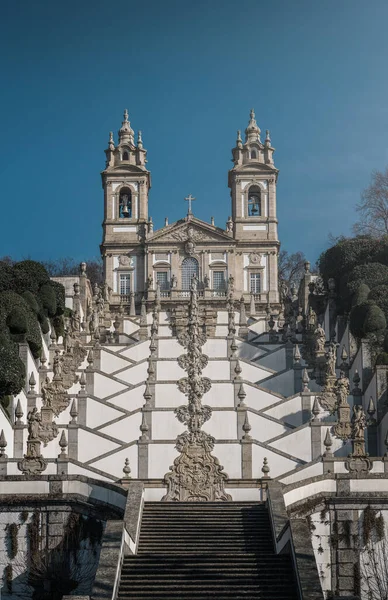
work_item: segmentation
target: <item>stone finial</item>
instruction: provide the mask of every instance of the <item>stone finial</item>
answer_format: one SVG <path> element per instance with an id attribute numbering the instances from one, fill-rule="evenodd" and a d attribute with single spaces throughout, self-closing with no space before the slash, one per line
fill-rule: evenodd
<path id="1" fill-rule="evenodd" d="M 237 352 L 238 346 L 236 342 L 235 336 L 233 335 L 231 342 L 230 348 L 231 354 L 231 358 L 235 357 Z"/>
<path id="2" fill-rule="evenodd" d="M 239 130 L 237 130 L 237 135 L 236 146 L 241 149 L 243 148 L 242 140 L 241 135 L 241 131 Z"/>
<path id="3" fill-rule="evenodd" d="M 141 300 L 140 322 L 140 324 L 141 327 L 146 327 L 147 325 L 147 321 L 146 302 L 144 295 Z"/>
<path id="4" fill-rule="evenodd" d="M 0 435 L 0 458 L 6 458 L 5 449 L 7 445 L 7 443 L 3 429 L 2 428 Z"/>
<path id="5" fill-rule="evenodd" d="M 260 135 L 261 131 L 256 122 L 254 109 L 251 109 L 250 114 L 250 118 L 248 126 L 245 131 L 246 137 L 246 141 L 252 142 L 253 141 L 259 141 L 260 143 Z"/>
<path id="6" fill-rule="evenodd" d="M 123 466 L 124 478 L 126 479 L 130 479 L 131 468 L 130 467 L 129 462 L 129 458 L 126 458 L 125 461 L 124 468 Z"/>
<path id="7" fill-rule="evenodd" d="M 354 386 L 352 390 L 352 395 L 357 397 L 362 395 L 362 392 L 359 386 L 360 386 L 360 383 L 361 379 L 357 369 L 356 369 L 354 374 L 353 379 Z"/>
<path id="8" fill-rule="evenodd" d="M 310 269 L 311 263 L 309 261 L 305 261 L 304 266 L 305 272 L 306 274 L 310 273 Z"/>
<path id="9" fill-rule="evenodd" d="M 150 356 L 148 360 L 148 369 L 147 367 L 148 379 L 151 381 L 153 381 L 155 376 L 155 369 L 153 361 Z"/>
<path id="10" fill-rule="evenodd" d="M 109 140 L 108 144 L 109 150 L 113 151 L 115 148 L 114 140 L 113 136 L 113 132 L 111 130 L 109 133 Z"/>
<path id="11" fill-rule="evenodd" d="M 296 343 L 294 350 L 294 354 L 293 359 L 294 357 L 294 364 L 296 365 L 300 365 L 301 355 L 298 343 L 297 345 Z"/>
<path id="12" fill-rule="evenodd" d="M 271 144 L 270 132 L 267 128 L 266 132 L 265 145 L 270 146 Z"/>
<path id="13" fill-rule="evenodd" d="M 73 400 L 70 411 L 71 420 L 70 423 L 72 424 L 76 424 L 76 422 L 78 415 L 78 411 L 77 404 L 75 399 L 73 399 Z"/>
<path id="14" fill-rule="evenodd" d="M 234 370 L 235 374 L 236 374 L 235 379 L 241 379 L 241 375 L 242 369 L 238 358 L 236 361 L 236 362 Z"/>
<path id="15" fill-rule="evenodd" d="M 29 380 L 29 387 L 30 385 L 29 393 L 31 394 L 35 394 L 35 390 L 34 389 L 36 385 L 36 381 L 34 372 L 32 370 Z"/>
<path id="16" fill-rule="evenodd" d="M 80 275 L 82 276 L 86 276 L 86 272 L 87 264 L 86 262 L 81 262 L 80 265 Z"/>
<path id="17" fill-rule="evenodd" d="M 57 339 L 57 338 L 54 327 L 52 327 L 50 337 L 51 342 L 50 347 L 51 348 L 55 348 L 57 344 L 56 345 Z"/>
<path id="18" fill-rule="evenodd" d="M 245 419 L 242 428 L 244 432 L 243 439 L 246 440 L 251 439 L 250 433 L 251 429 L 251 426 L 249 422 L 248 415 L 248 411 L 246 411 L 245 414 Z"/>
<path id="19" fill-rule="evenodd" d="M 94 349 L 90 348 L 87 358 L 88 365 L 88 369 L 91 370 L 93 368 L 94 356 L 93 350 Z"/>
<path id="20" fill-rule="evenodd" d="M 138 132 L 137 143 L 137 145 L 139 149 L 143 149 L 142 131 L 140 129 Z"/>
<path id="21" fill-rule="evenodd" d="M 320 413 L 320 408 L 317 396 L 315 396 L 312 409 L 313 419 L 315 421 L 317 421 Z"/>
<path id="22" fill-rule="evenodd" d="M 150 341 L 150 345 L 149 347 L 151 355 L 154 355 L 157 349 L 156 334 L 153 332 L 151 335 Z"/>
<path id="23" fill-rule="evenodd" d="M 58 458 L 67 458 L 66 447 L 67 449 L 68 443 L 66 437 L 65 431 L 63 428 L 59 442 L 59 445 L 61 449 L 61 452 Z"/>
<path id="24" fill-rule="evenodd" d="M 144 441 L 149 439 L 148 433 L 149 429 L 146 418 L 146 414 L 143 410 L 142 417 L 142 422 L 140 426 L 141 435 L 140 438 L 141 441 Z"/>
<path id="25" fill-rule="evenodd" d="M 309 383 L 310 379 L 306 367 L 303 371 L 302 377 L 303 389 L 302 391 L 304 392 L 308 392 L 310 391 L 309 387 Z"/>
<path id="26" fill-rule="evenodd" d="M 245 405 L 245 401 L 246 393 L 244 388 L 243 383 L 241 383 L 237 394 L 239 401 L 239 407 L 244 407 Z"/>
<path id="27" fill-rule="evenodd" d="M 214 216 L 211 216 L 211 225 L 214 226 L 215 226 L 215 223 Z"/>
<path id="28" fill-rule="evenodd" d="M 239 321 L 239 325 L 245 327 L 247 324 L 246 312 L 245 307 L 244 297 L 242 296 L 241 295 L 240 302 L 240 306 Z"/>
<path id="29" fill-rule="evenodd" d="M 329 427 L 326 432 L 326 434 L 324 440 L 325 451 L 324 456 L 332 456 L 331 448 L 333 443 L 330 433 Z"/>
<path id="30" fill-rule="evenodd" d="M 270 470 L 270 468 L 268 464 L 268 460 L 267 457 L 264 457 L 263 462 L 263 466 L 261 470 L 263 473 L 263 477 L 264 479 L 268 479 L 270 478 L 269 474 Z"/>
<path id="31" fill-rule="evenodd" d="M 367 411 L 367 412 L 369 416 L 368 422 L 368 426 L 374 425 L 376 424 L 376 420 L 374 416 L 376 412 L 375 404 L 372 395 L 369 400 Z"/>
<path id="32" fill-rule="evenodd" d="M 164 225 L 165 227 L 168 226 L 169 222 L 168 217 L 165 217 Z"/>
<path id="33" fill-rule="evenodd" d="M 386 447 L 385 457 L 387 457 L 388 459 L 388 429 L 385 437 L 384 444 Z"/>
<path id="34" fill-rule="evenodd" d="M 149 407 L 150 406 L 150 402 L 152 398 L 152 392 L 151 394 L 149 383 L 147 379 L 145 390 L 143 396 L 145 400 L 145 406 Z"/>
<path id="35" fill-rule="evenodd" d="M 18 398 L 16 407 L 15 411 L 15 415 L 17 419 L 16 423 L 18 424 L 22 424 L 22 422 L 21 420 L 24 414 L 22 409 L 21 404 L 20 398 Z"/>
<path id="36" fill-rule="evenodd" d="M 41 371 L 45 371 L 47 370 L 47 366 L 46 365 L 47 359 L 44 352 L 42 350 L 40 358 L 40 363 L 39 370 Z"/>
<path id="37" fill-rule="evenodd" d="M 79 382 L 81 387 L 81 392 L 85 392 L 86 385 L 87 381 L 86 380 L 86 376 L 84 371 L 82 371 L 81 374 Z"/>
<path id="38" fill-rule="evenodd" d="M 256 315 L 256 309 L 254 293 L 252 292 L 251 291 L 250 298 L 250 316 L 252 317 Z"/>

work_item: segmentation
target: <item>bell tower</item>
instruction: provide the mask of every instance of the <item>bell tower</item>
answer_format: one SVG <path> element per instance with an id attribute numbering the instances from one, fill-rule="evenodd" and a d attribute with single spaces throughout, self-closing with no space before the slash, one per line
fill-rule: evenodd
<path id="1" fill-rule="evenodd" d="M 141 130 L 137 136 L 137 144 L 134 140 L 134 132 L 128 119 L 128 111 L 125 110 L 122 125 L 118 132 L 118 142 L 115 146 L 113 132 L 110 133 L 108 148 L 105 150 L 106 158 L 105 170 L 101 173 L 104 192 L 104 206 L 103 239 L 101 248 L 104 264 L 105 279 L 109 287 L 116 293 L 120 293 L 120 277 L 116 271 L 120 269 L 120 265 L 124 265 L 133 271 L 128 279 L 125 289 L 131 292 L 139 288 L 140 283 L 139 268 L 143 259 L 140 245 L 147 235 L 148 231 L 153 225 L 149 223 L 148 210 L 148 196 L 151 185 L 151 175 L 146 166 L 147 151 L 143 147 Z M 145 278 L 143 272 L 141 281 Z M 123 286 L 121 291 L 123 295 Z"/>
<path id="2" fill-rule="evenodd" d="M 250 120 L 245 132 L 245 143 L 241 138 L 241 132 L 237 131 L 237 139 L 236 146 L 232 151 L 234 166 L 229 172 L 228 183 L 231 190 L 232 210 L 232 218 L 235 238 L 242 240 L 250 240 L 254 241 L 265 240 L 278 241 L 277 232 L 276 203 L 276 187 L 278 172 L 274 165 L 273 157 L 274 149 L 271 144 L 270 136 L 268 129 L 264 143 L 260 140 L 261 131 L 256 122 L 253 108 L 250 113 Z"/>

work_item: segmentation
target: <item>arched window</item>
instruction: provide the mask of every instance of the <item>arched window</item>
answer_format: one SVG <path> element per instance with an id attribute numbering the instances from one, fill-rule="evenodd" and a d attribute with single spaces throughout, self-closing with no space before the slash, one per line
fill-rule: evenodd
<path id="1" fill-rule="evenodd" d="M 199 265 L 197 260 L 192 257 L 188 257 L 183 260 L 182 265 L 182 290 L 190 290 L 192 281 L 192 278 L 194 274 L 198 277 L 199 273 Z"/>
<path id="2" fill-rule="evenodd" d="M 129 155 L 127 151 L 124 151 L 122 156 L 122 160 L 124 161 L 128 161 L 129 159 Z"/>
<path id="3" fill-rule="evenodd" d="M 256 159 L 257 157 L 257 155 L 256 150 L 252 150 L 251 153 L 250 157 L 252 158 L 250 159 Z"/>
<path id="4" fill-rule="evenodd" d="M 119 218 L 132 218 L 132 198 L 131 189 L 125 188 L 120 191 L 119 202 Z"/>
<path id="5" fill-rule="evenodd" d="M 248 216 L 257 216 L 255 217 L 261 216 L 261 196 L 260 187 L 254 186 L 250 188 L 248 196 Z"/>

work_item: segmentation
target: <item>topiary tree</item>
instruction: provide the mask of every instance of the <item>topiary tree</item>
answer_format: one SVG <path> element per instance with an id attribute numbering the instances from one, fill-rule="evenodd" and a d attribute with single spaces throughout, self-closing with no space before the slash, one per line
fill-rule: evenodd
<path id="1" fill-rule="evenodd" d="M 370 288 L 365 283 L 361 283 L 358 287 L 354 293 L 352 297 L 352 306 L 356 306 L 359 304 L 366 302 L 370 293 Z"/>
<path id="2" fill-rule="evenodd" d="M 357 290 L 361 283 L 366 284 L 371 290 L 378 285 L 384 284 L 388 284 L 388 266 L 378 263 L 370 263 L 356 266 L 348 275 L 347 286 L 350 293 L 354 294 Z"/>
<path id="3" fill-rule="evenodd" d="M 50 285 L 53 289 L 55 293 L 56 299 L 57 308 L 56 312 L 56 316 L 60 316 L 60 315 L 64 314 L 65 308 L 66 308 L 65 299 L 65 289 L 63 285 L 61 283 L 53 281 L 50 281 Z"/>
<path id="4" fill-rule="evenodd" d="M 381 242 L 369 236 L 358 236 L 354 238 L 342 238 L 333 246 L 321 254 L 318 261 L 320 274 L 326 282 L 331 278 L 335 279 L 338 286 L 341 278 L 356 267 L 358 265 L 376 261 L 381 253 Z"/>
<path id="5" fill-rule="evenodd" d="M 35 295 L 31 292 L 27 290 L 21 294 L 24 299 L 29 305 L 33 311 L 37 314 L 39 313 L 40 307 L 37 299 Z"/>
<path id="6" fill-rule="evenodd" d="M 11 334 L 20 335 L 24 336 L 28 332 L 28 327 L 26 311 L 19 306 L 15 306 L 8 315 L 6 322 Z"/>
<path id="7" fill-rule="evenodd" d="M 356 337 L 360 339 L 367 337 L 370 334 L 376 333 L 386 329 L 387 323 L 383 311 L 372 301 L 368 301 L 356 306 L 351 310 L 349 322 L 350 332 Z"/>
<path id="8" fill-rule="evenodd" d="M 0 292 L 5 291 L 12 289 L 13 277 L 13 266 L 8 263 L 0 260 Z"/>
<path id="9" fill-rule="evenodd" d="M 39 293 L 39 297 L 41 301 L 44 310 L 47 315 L 52 318 L 56 315 L 57 309 L 56 293 L 54 288 L 49 284 L 51 283 L 46 283 L 40 288 Z"/>
<path id="10" fill-rule="evenodd" d="M 383 311 L 388 322 L 388 284 L 381 284 L 373 288 L 369 294 L 368 299 L 374 301 Z"/>
<path id="11" fill-rule="evenodd" d="M 387 352 L 383 352 L 379 354 L 378 355 L 376 359 L 376 365 L 388 365 L 388 354 Z"/>
<path id="12" fill-rule="evenodd" d="M 39 358 L 41 353 L 42 345 L 42 339 L 39 324 L 36 315 L 27 302 L 18 294 L 11 291 L 0 293 L 0 331 L 9 335 L 9 329 L 7 324 L 7 320 L 14 309 L 18 309 L 20 313 L 24 314 L 27 321 L 27 330 L 25 338 L 30 348 L 34 358 Z"/>
<path id="13" fill-rule="evenodd" d="M 49 275 L 43 265 L 35 261 L 27 260 L 15 264 L 13 267 L 13 272 L 12 285 L 10 289 L 20 294 L 27 290 L 37 295 L 40 287 L 49 281 Z"/>
<path id="14" fill-rule="evenodd" d="M 8 336 L 3 333 L 0 333 L 0 398 L 10 395 L 17 395 L 22 390 L 25 383 L 25 366 L 20 358 L 17 344 L 11 340 Z"/>

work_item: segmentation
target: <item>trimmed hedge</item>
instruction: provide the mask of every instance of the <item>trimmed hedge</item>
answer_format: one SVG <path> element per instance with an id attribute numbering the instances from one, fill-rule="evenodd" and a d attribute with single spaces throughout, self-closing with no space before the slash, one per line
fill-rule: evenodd
<path id="1" fill-rule="evenodd" d="M 41 353 L 42 343 L 40 329 L 35 313 L 26 301 L 18 294 L 11 291 L 0 293 L 0 332 L 7 333 L 8 329 L 7 320 L 14 309 L 18 309 L 20 315 L 23 314 L 27 322 L 26 340 L 30 348 L 34 358 L 39 358 Z M 20 321 L 20 327 L 22 324 Z"/>
<path id="2" fill-rule="evenodd" d="M 59 315 L 65 314 L 64 313 L 66 307 L 65 300 L 65 289 L 63 285 L 61 283 L 53 281 L 50 281 L 50 286 L 55 290 L 57 308 L 56 312 L 56 316 L 61 316 Z"/>
<path id="3" fill-rule="evenodd" d="M 40 307 L 36 297 L 35 298 L 34 294 L 27 290 L 21 294 L 24 299 L 29 305 L 34 312 L 38 315 L 39 311 L 40 311 Z"/>
<path id="4" fill-rule="evenodd" d="M 330 278 L 334 278 L 338 284 L 341 278 L 356 267 L 358 265 L 382 260 L 382 241 L 368 236 L 358 236 L 354 238 L 341 239 L 338 243 L 321 254 L 319 258 L 319 271 L 326 283 Z"/>
<path id="5" fill-rule="evenodd" d="M 381 263 L 371 262 L 371 263 L 359 265 L 352 270 L 349 275 L 347 285 L 350 293 L 355 293 L 360 285 L 362 283 L 367 285 L 371 290 L 378 285 L 388 284 L 388 266 L 384 265 Z"/>
<path id="6" fill-rule="evenodd" d="M 370 293 L 370 288 L 365 283 L 361 283 L 358 287 L 354 293 L 352 297 L 352 306 L 356 306 L 367 301 Z"/>
<path id="7" fill-rule="evenodd" d="M 55 316 L 57 311 L 57 305 L 56 294 L 54 288 L 49 284 L 51 283 L 46 283 L 40 288 L 39 293 L 39 297 L 46 314 L 51 318 Z"/>
<path id="8" fill-rule="evenodd" d="M 8 316 L 6 322 L 11 334 L 22 335 L 27 333 L 28 329 L 27 317 L 25 311 L 19 306 L 15 306 L 11 311 Z"/>
<path id="9" fill-rule="evenodd" d="M 368 334 L 378 332 L 386 329 L 387 324 L 385 316 L 382 310 L 372 301 L 369 300 L 356 306 L 351 310 L 349 324 L 350 330 L 355 337 L 360 338 L 365 338 Z"/>
<path id="10" fill-rule="evenodd" d="M 373 300 L 383 311 L 388 322 L 388 284 L 382 284 L 373 288 L 370 293 L 368 297 L 369 300 Z"/>
<path id="11" fill-rule="evenodd" d="M 376 365 L 388 365 L 388 353 L 386 352 L 381 352 L 377 357 L 376 361 Z"/>
<path id="12" fill-rule="evenodd" d="M 0 332 L 0 397 L 11 395 L 17 395 L 22 390 L 25 383 L 25 366 L 20 358 L 17 344 L 11 340 L 5 334 Z"/>
<path id="13" fill-rule="evenodd" d="M 13 267 L 6 263 L 0 260 L 0 292 L 7 291 L 11 289 L 13 284 Z"/>

